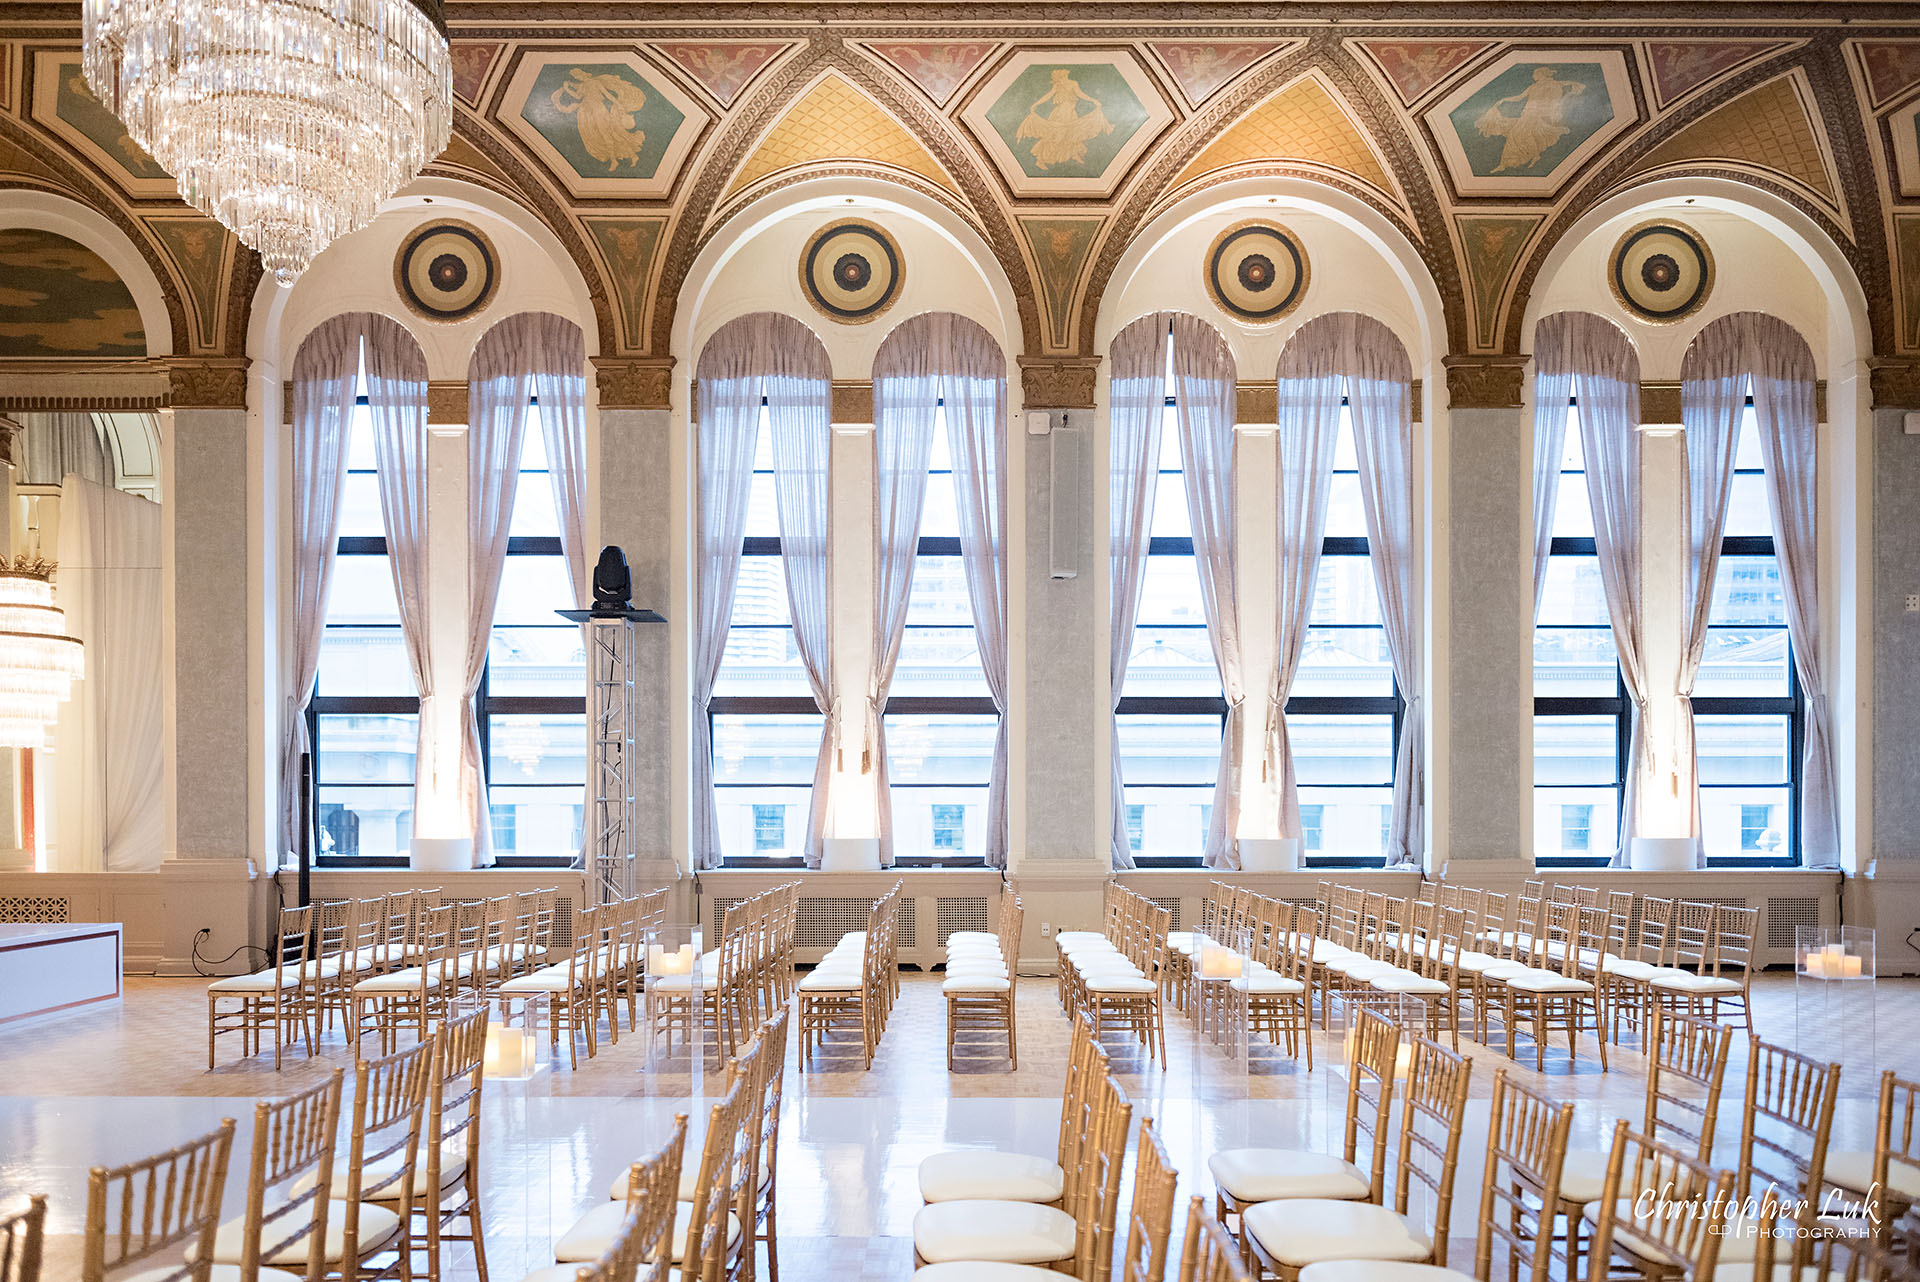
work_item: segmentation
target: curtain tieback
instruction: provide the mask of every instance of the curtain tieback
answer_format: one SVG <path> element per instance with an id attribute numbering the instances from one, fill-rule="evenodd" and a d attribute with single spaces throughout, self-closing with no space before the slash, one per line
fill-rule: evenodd
<path id="1" fill-rule="evenodd" d="M 1266 713 L 1263 731 L 1263 745 L 1261 769 L 1262 782 L 1270 782 L 1278 777 L 1279 754 L 1281 741 L 1284 730 L 1284 698 L 1269 694 L 1266 701 Z"/>

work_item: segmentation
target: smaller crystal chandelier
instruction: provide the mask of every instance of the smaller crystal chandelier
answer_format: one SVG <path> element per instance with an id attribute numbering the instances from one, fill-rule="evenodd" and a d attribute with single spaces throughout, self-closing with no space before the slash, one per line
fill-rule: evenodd
<path id="1" fill-rule="evenodd" d="M 83 0 L 84 68 L 89 87 L 126 125 L 130 137 L 177 179 L 182 198 L 220 222 L 261 255 L 265 267 L 282 284 L 290 284 L 327 244 L 371 222 L 379 204 L 414 178 L 449 142 L 452 117 L 450 49 L 440 0 Z"/>
<path id="2" fill-rule="evenodd" d="M 53 604 L 51 577 L 55 565 L 35 557 L 21 556 L 10 561 L 0 557 L 0 747 L 45 748 L 48 729 L 58 721 L 58 705 L 69 698 L 72 681 L 84 675 L 83 648 L 80 640 L 66 635 L 64 612 Z"/>

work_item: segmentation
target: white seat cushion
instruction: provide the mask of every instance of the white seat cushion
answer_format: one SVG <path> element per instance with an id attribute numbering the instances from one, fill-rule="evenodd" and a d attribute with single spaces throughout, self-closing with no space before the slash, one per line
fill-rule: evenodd
<path id="1" fill-rule="evenodd" d="M 1064 1275 L 1057 1271 L 1032 1265 L 990 1261 L 955 1261 L 923 1266 L 913 1274 L 914 1282 L 1059 1282 Z"/>
<path id="2" fill-rule="evenodd" d="M 1368 981 L 1371 987 L 1378 991 L 1422 995 L 1444 995 L 1450 990 L 1446 982 L 1403 971 L 1388 975 L 1375 977 Z"/>
<path id="3" fill-rule="evenodd" d="M 982 941 L 998 945 L 998 936 L 992 932 L 978 931 L 955 931 L 948 936 L 947 942 L 949 946 L 957 942 L 963 942 Z"/>
<path id="4" fill-rule="evenodd" d="M 1300 1282 L 1476 1282 L 1473 1275 L 1438 1266 L 1397 1261 L 1331 1261 L 1310 1265 L 1300 1273 Z"/>
<path id="5" fill-rule="evenodd" d="M 1251 1203 L 1307 1197 L 1338 1200 L 1367 1198 L 1371 1190 L 1369 1176 L 1359 1167 L 1331 1155 L 1297 1150 L 1265 1148 L 1241 1148 L 1216 1151 L 1207 1162 L 1216 1184 L 1238 1202 Z"/>
<path id="6" fill-rule="evenodd" d="M 1098 994 L 1148 994 L 1157 991 L 1158 985 L 1142 975 L 1113 974 L 1090 977 L 1086 980 L 1086 987 L 1090 992 Z"/>
<path id="7" fill-rule="evenodd" d="M 1680 975 L 1657 975 L 1651 979 L 1651 986 L 1665 990 L 1699 994 L 1737 993 L 1741 991 L 1740 982 L 1722 977 L 1718 977 L 1684 974 Z"/>
<path id="8" fill-rule="evenodd" d="M 276 986 L 276 970 L 266 970 L 244 975 L 227 977 L 216 981 L 208 986 L 209 993 L 250 993 L 271 992 Z M 291 989 L 299 986 L 300 974 L 297 969 L 288 969 L 278 984 L 283 989 Z"/>
<path id="9" fill-rule="evenodd" d="M 1868 1191 L 1873 1180 L 1873 1151 L 1841 1151 L 1827 1154 L 1824 1172 L 1826 1179 L 1839 1187 L 1860 1192 Z M 1903 1161 L 1894 1155 L 1888 1163 L 1887 1187 L 1895 1196 L 1912 1201 L 1920 1201 L 1920 1167 Z"/>
<path id="10" fill-rule="evenodd" d="M 1076 931 L 1070 930 L 1058 932 L 1055 937 L 1058 945 L 1064 947 L 1072 943 L 1094 941 L 1103 943 L 1108 942 L 1103 932 L 1091 931 Z"/>
<path id="11" fill-rule="evenodd" d="M 1602 969 L 1606 973 L 1630 980 L 1641 981 L 1652 979 L 1657 969 L 1648 963 L 1614 956 L 1610 954 L 1604 958 Z"/>
<path id="12" fill-rule="evenodd" d="M 863 974 L 859 971 L 823 970 L 817 969 L 810 973 L 799 983 L 798 988 L 803 992 L 858 991 L 863 985 Z"/>
<path id="13" fill-rule="evenodd" d="M 1745 1266 L 1747 1278 L 1751 1278 L 1761 1224 L 1745 1214 L 1737 1200 L 1720 1233 L 1719 1257 L 1722 1262 L 1739 1262 Z M 1617 1244 L 1649 1257 L 1657 1253 L 1649 1249 L 1647 1239 L 1632 1228 L 1631 1202 L 1623 1200 L 1616 1218 L 1615 1240 Z M 1596 1200 L 1586 1204 L 1581 1211 L 1582 1218 L 1590 1223 L 1597 1223 L 1600 1203 Z M 1794 1230 L 1790 1223 L 1776 1230 L 1786 1235 Z M 1666 1214 L 1684 1214 L 1675 1209 Z"/>
<path id="14" fill-rule="evenodd" d="M 362 1203 L 359 1210 L 357 1252 L 363 1258 L 376 1252 L 396 1238 L 400 1218 L 394 1211 L 378 1204 Z M 336 1200 L 329 1202 L 323 1247 L 325 1263 L 337 1265 L 342 1260 L 348 1203 Z M 213 1257 L 216 1263 L 238 1264 L 241 1260 L 246 1227 L 245 1218 L 241 1217 L 222 1224 L 216 1234 Z M 309 1227 L 299 1238 L 263 1261 L 278 1266 L 306 1267 L 309 1250 L 306 1239 L 310 1231 Z M 311 1226 L 311 1202 L 293 1215 L 266 1223 L 261 1236 L 271 1241 L 278 1241 L 297 1232 L 295 1218 Z"/>
<path id="15" fill-rule="evenodd" d="M 1298 981 L 1270 971 L 1263 971 L 1229 981 L 1229 987 L 1241 991 L 1249 991 L 1256 995 L 1270 995 L 1299 994 L 1305 992 L 1305 985 Z"/>
<path id="16" fill-rule="evenodd" d="M 1541 970 L 1529 970 L 1502 977 L 1509 988 L 1525 992 L 1544 993 L 1590 993 L 1594 987 L 1590 982 L 1566 977 L 1551 971 Z"/>
<path id="17" fill-rule="evenodd" d="M 1561 1176 L 1560 1197 L 1569 1202 L 1588 1203 L 1596 1201 L 1602 1195 L 1609 1153 L 1584 1150 L 1570 1150 L 1566 1153 Z"/>
<path id="18" fill-rule="evenodd" d="M 946 979 L 942 984 L 942 994 L 1003 993 L 1010 990 L 1010 981 L 1006 978 L 982 974 L 962 974 Z"/>
<path id="19" fill-rule="evenodd" d="M 445 963 L 437 962 L 425 967 L 412 967 L 359 981 L 353 987 L 355 995 L 393 995 L 416 991 L 423 987 L 438 988 L 450 971 Z"/>
<path id="20" fill-rule="evenodd" d="M 553 992 L 567 992 L 572 986 L 572 981 L 565 972 L 556 973 L 550 969 L 543 969 L 534 973 L 509 980 L 500 985 L 500 991 L 508 993 Z"/>
<path id="21" fill-rule="evenodd" d="M 554 1256 L 559 1263 L 585 1263 L 597 1260 L 609 1247 L 625 1216 L 626 1202 L 610 1200 L 595 1207 L 580 1218 L 554 1245 Z M 684 1259 L 690 1233 L 693 1208 L 691 1202 L 676 1202 L 674 1226 L 671 1237 L 672 1261 L 678 1263 Z M 738 1216 L 728 1213 L 727 1245 L 731 1251 L 739 1236 L 740 1224 Z"/>
<path id="22" fill-rule="evenodd" d="M 1064 1194 L 1064 1175 L 1059 1165 L 1050 1159 L 1023 1154 L 988 1150 L 953 1150 L 933 1154 L 920 1162 L 918 1180 L 921 1196 L 929 1204 L 968 1200 L 994 1200 L 1037 1203 L 1057 1202 Z"/>
<path id="23" fill-rule="evenodd" d="M 1001 962 L 969 961 L 949 962 L 944 974 L 949 978 L 962 976 L 1004 978 L 1008 975 L 1007 967 Z"/>
<path id="24" fill-rule="evenodd" d="M 1073 1217 L 1064 1211 L 1031 1203 L 1000 1199 L 937 1202 L 922 1208 L 913 1219 L 913 1237 L 917 1254 L 928 1263 L 968 1260 L 1045 1264 L 1072 1258 L 1076 1245 L 1076 1226 Z"/>
<path id="25" fill-rule="evenodd" d="M 398 1202 L 403 1195 L 401 1182 L 385 1183 L 396 1176 L 404 1158 L 402 1150 L 367 1163 L 363 1167 L 362 1185 L 364 1202 L 383 1203 Z M 444 1145 L 442 1153 L 441 1185 L 443 1190 L 459 1182 L 465 1171 L 466 1149 L 464 1137 L 457 1137 Z M 350 1175 L 350 1157 L 342 1150 L 336 1158 L 332 1180 L 332 1192 L 345 1193 Z M 316 1173 L 310 1172 L 294 1183 L 293 1191 L 296 1195 L 314 1187 L 317 1182 Z M 426 1175 L 426 1150 L 422 1147 L 414 1178 L 424 1180 Z M 411 1179 L 405 1187 L 412 1188 Z"/>
<path id="26" fill-rule="evenodd" d="M 683 1164 L 676 1194 L 677 1200 L 682 1203 L 691 1203 L 696 1199 L 698 1192 L 699 1170 L 697 1161 L 691 1164 Z M 630 1168 L 618 1176 L 611 1185 L 608 1195 L 612 1201 L 624 1203 L 628 1195 Z M 759 1176 L 759 1188 L 765 1189 L 771 1177 L 771 1169 L 763 1164 Z M 696 1136 L 689 1135 L 688 1147 L 697 1149 L 699 1145 Z"/>
<path id="27" fill-rule="evenodd" d="M 1432 1244 L 1426 1231 L 1390 1209 L 1367 1202 L 1308 1198 L 1264 1202 L 1245 1210 L 1243 1228 L 1268 1255 L 1288 1267 L 1301 1268 L 1312 1263 L 1341 1260 L 1393 1260 L 1424 1262 L 1432 1255 Z"/>

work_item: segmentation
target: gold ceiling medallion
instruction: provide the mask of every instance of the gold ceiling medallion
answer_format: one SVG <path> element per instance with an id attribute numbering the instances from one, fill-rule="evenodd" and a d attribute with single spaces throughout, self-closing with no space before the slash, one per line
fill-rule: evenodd
<path id="1" fill-rule="evenodd" d="M 395 258 L 395 288 L 411 311 L 430 320 L 452 323 L 465 319 L 486 308 L 498 291 L 500 272 L 498 256 L 489 239 L 475 227 L 456 221 L 440 221 L 420 227 L 407 238 Z"/>
<path id="2" fill-rule="evenodd" d="M 904 278 L 904 260 L 896 242 L 880 228 L 861 220 L 840 220 L 820 230 L 808 241 L 799 261 L 799 276 L 802 290 L 811 304 L 830 319 L 843 324 L 862 324 L 881 314 L 897 300 Z"/>
<path id="3" fill-rule="evenodd" d="M 1219 307 L 1237 319 L 1254 325 L 1276 322 L 1292 312 L 1304 297 L 1309 281 L 1309 258 L 1295 233 L 1274 223 L 1251 221 L 1232 226 L 1215 239 L 1204 257 L 1204 280 L 1210 296 Z"/>
<path id="4" fill-rule="evenodd" d="M 1635 226 L 1622 237 L 1610 255 L 1607 272 L 1609 286 L 1617 302 L 1633 316 L 1651 323 L 1674 323 L 1694 314 L 1705 304 L 1714 284 L 1714 262 L 1705 241 L 1691 227 L 1660 219 Z"/>

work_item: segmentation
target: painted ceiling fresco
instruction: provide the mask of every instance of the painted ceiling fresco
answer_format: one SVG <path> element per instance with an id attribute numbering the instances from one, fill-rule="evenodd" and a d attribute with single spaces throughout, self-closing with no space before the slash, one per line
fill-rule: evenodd
<path id="1" fill-rule="evenodd" d="M 0 357 L 145 357 L 147 350 L 143 325 L 130 291 L 113 269 L 92 250 L 49 231 L 19 227 L 0 230 Z"/>
<path id="2" fill-rule="evenodd" d="M 1395 6 L 1186 4 L 1172 25 L 1164 5 L 1075 6 L 1071 23 L 1040 6 L 806 4 L 718 6 L 573 3 L 544 10 L 459 0 L 449 5 L 459 109 L 454 141 L 430 172 L 486 186 L 518 203 L 551 228 L 591 284 L 604 357 L 665 357 L 680 283 L 701 247 L 764 196 L 814 174 L 871 175 L 915 189 L 974 226 L 1013 286 L 1029 361 L 1090 359 L 1098 303 L 1131 239 L 1162 209 L 1226 181 L 1281 175 L 1329 184 L 1376 207 L 1422 254 L 1447 309 L 1447 348 L 1456 355 L 1520 353 L 1526 296 L 1558 237 L 1594 204 L 1636 184 L 1674 175 L 1730 177 L 1792 203 L 1832 238 L 1863 284 L 1880 353 L 1920 353 L 1920 15 L 1909 5 L 1854 4 L 1841 24 L 1816 6 L 1727 3 L 1594 9 L 1584 23 L 1549 4 Z M 36 5 L 0 5 L 0 185 L 55 191 L 91 205 L 128 231 L 166 286 L 177 351 L 241 355 L 257 262 L 178 201 L 167 178 L 80 84 L 70 14 Z M 137 328 L 99 338 L 137 345 Z"/>

